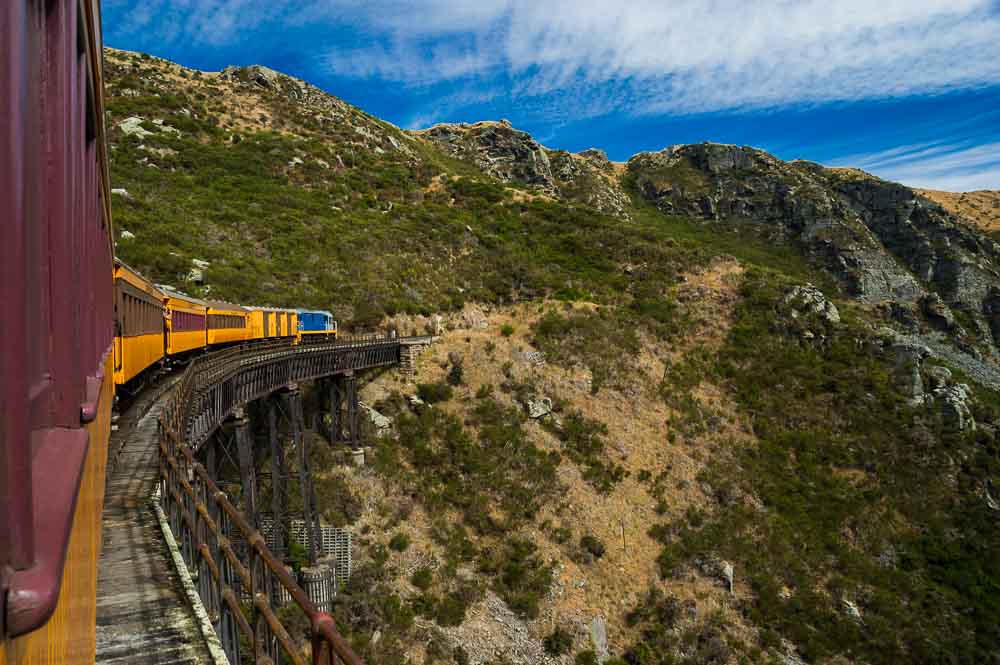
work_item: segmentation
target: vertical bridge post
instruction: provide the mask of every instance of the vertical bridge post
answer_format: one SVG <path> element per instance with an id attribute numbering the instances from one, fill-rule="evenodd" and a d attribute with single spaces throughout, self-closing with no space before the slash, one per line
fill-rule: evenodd
<path id="1" fill-rule="evenodd" d="M 330 429 L 329 439 L 331 444 L 335 444 L 342 441 L 343 431 L 341 416 L 344 395 L 341 383 L 343 377 L 336 375 L 328 379 L 329 391 Z"/>
<path id="2" fill-rule="evenodd" d="M 347 414 L 348 426 L 348 442 L 352 449 L 356 449 L 360 445 L 358 427 L 358 402 L 356 378 L 353 371 L 348 370 L 344 376 L 344 381 L 346 388 Z"/>
<path id="3" fill-rule="evenodd" d="M 304 420 L 301 393 L 296 386 L 284 394 L 289 411 L 289 417 L 292 428 L 293 443 L 296 448 L 298 455 L 300 490 L 302 496 L 303 510 L 303 516 L 307 539 L 308 553 L 310 564 L 314 565 L 318 558 L 319 536 L 319 517 L 316 505 L 316 497 L 309 462 L 308 442 L 309 438 L 304 431 Z"/>
<path id="4" fill-rule="evenodd" d="M 272 502 L 273 523 L 272 530 L 274 547 L 273 552 L 278 559 L 283 561 L 286 557 L 287 511 L 288 500 L 286 483 L 287 473 L 283 446 L 279 438 L 277 418 L 277 406 L 274 398 L 268 398 L 267 403 L 268 425 L 271 456 Z"/>
<path id="5" fill-rule="evenodd" d="M 243 511 L 249 522 L 256 528 L 258 524 L 258 519 L 256 505 L 256 493 L 257 495 L 253 449 L 253 441 L 248 418 L 243 410 L 239 409 L 236 414 L 234 421 L 242 488 L 242 501 Z"/>

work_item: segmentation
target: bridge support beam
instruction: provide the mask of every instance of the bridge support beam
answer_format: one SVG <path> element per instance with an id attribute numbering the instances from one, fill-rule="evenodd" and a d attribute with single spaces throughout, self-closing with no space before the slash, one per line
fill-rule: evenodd
<path id="1" fill-rule="evenodd" d="M 248 417 L 243 411 L 239 410 L 234 420 L 235 434 L 238 452 L 242 490 L 242 507 L 244 514 L 255 529 L 258 525 L 257 504 L 257 492 L 253 448 L 253 440 Z"/>
<path id="2" fill-rule="evenodd" d="M 346 386 L 346 390 L 348 437 L 348 444 L 353 448 L 359 447 L 360 443 L 358 424 L 358 402 L 356 378 L 353 371 L 348 371 L 344 376 L 344 381 Z"/>
<path id="3" fill-rule="evenodd" d="M 333 376 L 329 381 L 331 427 L 330 432 L 330 440 L 332 444 L 341 443 L 346 443 L 353 448 L 358 448 L 360 441 L 358 419 L 358 401 L 356 377 L 353 371 L 349 370 L 347 372 Z"/>
<path id="4" fill-rule="evenodd" d="M 308 553 L 310 565 L 314 565 L 318 559 L 320 529 L 315 490 L 310 467 L 308 446 L 309 438 L 305 433 L 304 418 L 301 394 L 297 389 L 284 394 L 288 408 L 292 431 L 293 444 L 298 452 L 299 480 L 303 507 L 303 516 L 306 532 Z"/>
<path id="5" fill-rule="evenodd" d="M 331 444 L 342 442 L 343 430 L 341 418 L 344 396 L 341 383 L 339 376 L 333 376 L 328 380 L 329 394 L 330 429 L 329 440 Z"/>
<path id="6" fill-rule="evenodd" d="M 272 497 L 274 555 L 280 560 L 284 560 L 287 555 L 287 506 L 288 502 L 287 487 L 287 472 L 284 454 L 284 449 L 279 437 L 277 418 L 277 406 L 274 399 L 267 399 L 267 411 L 269 438 L 271 457 Z"/>

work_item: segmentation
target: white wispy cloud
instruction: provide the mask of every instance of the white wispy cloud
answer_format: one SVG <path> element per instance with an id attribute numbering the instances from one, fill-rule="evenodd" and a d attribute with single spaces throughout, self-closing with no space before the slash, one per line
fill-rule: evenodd
<path id="1" fill-rule="evenodd" d="M 513 79 L 516 92 L 526 98 L 560 92 L 579 101 L 577 111 L 604 112 L 607 102 L 588 109 L 594 91 L 610 83 L 621 84 L 617 104 L 628 113 L 689 113 L 729 109 L 754 109 L 796 104 L 894 97 L 1000 83 L 1000 18 L 991 10 L 992 0 L 804 0 L 752 3 L 739 0 L 609 3 L 605 0 L 480 0 L 473 9 L 458 0 L 432 0 L 416 10 L 395 0 L 372 0 L 351 16 L 381 37 L 380 44 L 327 53 L 327 63 L 336 74 L 375 77 L 411 85 L 423 85 L 502 71 Z"/>
<path id="2" fill-rule="evenodd" d="M 634 0 L 616 3 L 605 0 L 433 0 L 268 0 L 147 0 L 141 3 L 105 0 L 126 17 L 126 30 L 159 32 L 165 37 L 215 46 L 243 39 L 258 31 L 281 32 L 281 26 L 347 27 L 368 37 L 346 46 L 309 45 L 335 74 L 419 86 L 499 74 L 509 81 L 511 93 L 526 100 L 558 93 L 580 114 L 599 115 L 611 107 L 632 114 L 685 113 L 760 108 L 925 94 L 1000 83 L 1000 13 L 994 0 L 775 0 L 766 3 L 740 0 Z M 614 84 L 614 99 L 599 94 Z M 564 109 L 540 104 L 557 115 Z"/>
<path id="3" fill-rule="evenodd" d="M 833 161 L 831 165 L 858 167 L 884 178 L 914 187 L 954 191 L 970 191 L 980 189 L 995 189 L 1000 187 L 1000 142 L 971 145 L 964 143 L 939 142 L 908 145 L 876 152 L 847 155 Z"/>

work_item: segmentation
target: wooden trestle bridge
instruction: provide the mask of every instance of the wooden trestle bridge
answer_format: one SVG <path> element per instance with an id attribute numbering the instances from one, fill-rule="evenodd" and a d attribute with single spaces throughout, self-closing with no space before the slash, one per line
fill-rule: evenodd
<path id="1" fill-rule="evenodd" d="M 311 344 L 274 343 L 236 346 L 197 358 L 151 405 L 145 420 L 140 420 L 118 453 L 129 457 L 110 471 L 105 513 L 106 539 L 121 541 L 105 548 L 99 571 L 97 661 L 104 663 L 219 663 L 222 652 L 232 665 L 250 661 L 260 665 L 362 663 L 336 629 L 328 611 L 333 576 L 319 562 L 320 524 L 311 474 L 301 384 L 314 381 L 327 417 L 322 425 L 331 443 L 359 446 L 357 375 L 363 371 L 409 363 L 411 351 L 430 342 L 430 338 L 363 337 Z M 287 482 L 290 476 L 283 443 L 295 452 L 305 531 L 310 569 L 322 584 L 303 590 L 286 562 L 291 540 Z M 271 500 L 268 538 L 262 531 L 253 423 L 266 422 L 270 466 Z M 238 502 L 221 489 L 220 460 L 236 448 L 241 488 Z M 294 602 L 309 621 L 309 645 L 285 629 L 280 609 Z M 170 562 L 164 538 L 177 544 L 171 549 L 175 562 L 184 568 L 178 577 Z M 153 515 L 153 502 L 161 518 L 162 536 Z M 122 542 L 135 551 L 124 555 Z M 180 591 L 188 574 L 187 594 Z"/>

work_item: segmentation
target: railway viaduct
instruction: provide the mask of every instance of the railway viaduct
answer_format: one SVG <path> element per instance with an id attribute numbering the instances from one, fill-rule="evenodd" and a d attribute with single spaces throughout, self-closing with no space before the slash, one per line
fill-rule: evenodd
<path id="1" fill-rule="evenodd" d="M 400 365 L 410 369 L 414 353 L 433 340 L 428 337 L 395 338 L 370 336 L 311 344 L 273 343 L 233 347 L 197 358 L 167 388 L 142 396 L 137 419 L 113 445 L 105 506 L 105 544 L 98 569 L 97 663 L 221 663 L 358 665 L 362 662 L 339 635 L 329 613 L 341 561 L 326 560 L 328 527 L 321 525 L 313 482 L 303 404 L 304 384 L 324 417 L 312 420 L 330 444 L 359 452 L 357 379 L 362 372 Z M 283 624 L 291 606 L 297 606 L 308 622 L 308 644 Z M 302 543 L 308 562 L 296 576 L 288 562 L 295 541 Z M 289 514 L 289 481 L 297 477 L 300 510 Z M 264 511 L 259 476 L 269 478 L 270 511 Z M 239 469 L 239 483 L 224 483 L 219 468 Z"/>

